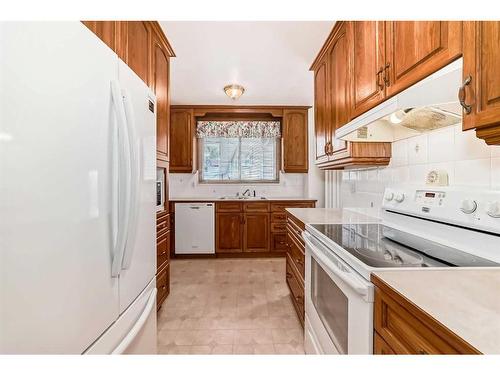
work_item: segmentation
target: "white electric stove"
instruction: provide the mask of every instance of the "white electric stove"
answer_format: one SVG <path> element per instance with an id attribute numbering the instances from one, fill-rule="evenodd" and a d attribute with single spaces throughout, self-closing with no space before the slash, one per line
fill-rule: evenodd
<path id="1" fill-rule="evenodd" d="M 386 189 L 380 218 L 367 222 L 354 222 L 338 224 L 308 224 L 303 235 L 306 243 L 306 286 L 305 307 L 306 311 L 305 346 L 307 353 L 371 354 L 373 350 L 373 285 L 370 281 L 370 274 L 375 271 L 395 269 L 426 269 L 438 267 L 500 267 L 500 191 L 491 191 L 446 187 L 435 187 L 408 185 L 404 187 Z"/>

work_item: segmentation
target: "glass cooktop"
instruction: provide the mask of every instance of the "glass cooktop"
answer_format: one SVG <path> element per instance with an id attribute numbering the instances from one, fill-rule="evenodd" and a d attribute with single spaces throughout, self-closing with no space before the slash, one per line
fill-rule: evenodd
<path id="1" fill-rule="evenodd" d="M 380 224 L 311 224 L 311 226 L 367 265 L 373 267 L 476 267 L 500 266 L 500 264 L 417 236 Z"/>

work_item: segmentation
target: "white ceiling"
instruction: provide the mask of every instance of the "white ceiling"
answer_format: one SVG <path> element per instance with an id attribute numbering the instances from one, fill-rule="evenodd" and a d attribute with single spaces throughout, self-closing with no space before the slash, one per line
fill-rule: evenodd
<path id="1" fill-rule="evenodd" d="M 334 22 L 317 21 L 305 22 L 278 21 L 274 22 L 209 22 L 161 21 L 160 23 L 177 56 L 171 60 L 171 104 L 196 104 L 313 105 L 313 76 L 309 69 L 312 62 L 333 27 Z M 244 86 L 246 91 L 242 97 L 236 102 L 228 98 L 223 91 L 224 85 L 236 83 Z"/>

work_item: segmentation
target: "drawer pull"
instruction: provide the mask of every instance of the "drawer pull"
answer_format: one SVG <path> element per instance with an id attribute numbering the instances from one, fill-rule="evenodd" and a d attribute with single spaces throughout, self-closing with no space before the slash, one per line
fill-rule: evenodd
<path id="1" fill-rule="evenodd" d="M 468 75 L 465 79 L 461 87 L 460 87 L 458 96 L 460 104 L 463 108 L 466 114 L 470 114 L 472 110 L 472 106 L 468 104 L 466 104 L 466 87 L 470 84 L 472 80 L 472 76 Z"/>
<path id="2" fill-rule="evenodd" d="M 425 350 L 421 349 L 419 351 L 418 349 L 418 354 L 423 355 L 428 355 L 428 354 Z"/>

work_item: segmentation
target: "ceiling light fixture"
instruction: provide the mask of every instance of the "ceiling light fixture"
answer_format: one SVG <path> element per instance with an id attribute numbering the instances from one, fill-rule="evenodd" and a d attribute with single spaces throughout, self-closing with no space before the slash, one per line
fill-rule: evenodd
<path id="1" fill-rule="evenodd" d="M 245 90 L 243 86 L 235 84 L 231 84 L 224 87 L 224 91 L 228 97 L 229 97 L 234 100 L 236 100 L 243 94 Z"/>

